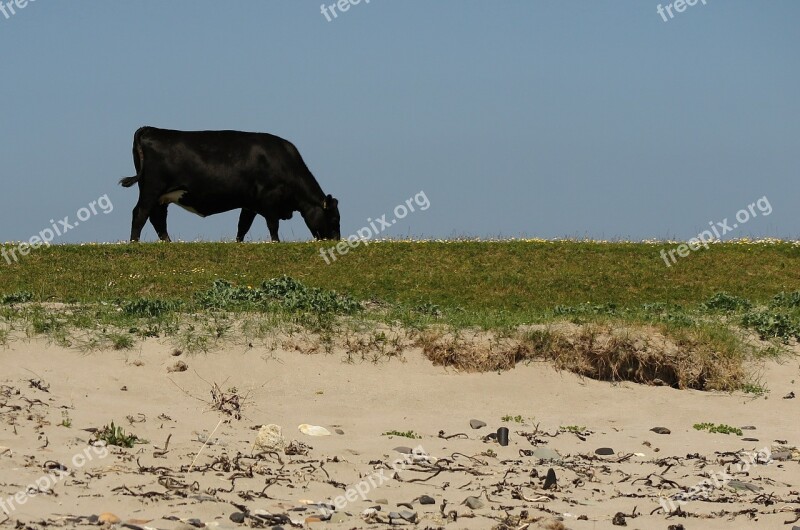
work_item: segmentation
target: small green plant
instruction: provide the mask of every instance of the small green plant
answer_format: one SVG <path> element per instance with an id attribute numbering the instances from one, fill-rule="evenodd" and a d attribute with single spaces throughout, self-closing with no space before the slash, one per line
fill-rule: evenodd
<path id="1" fill-rule="evenodd" d="M 742 431 L 741 429 L 724 424 L 715 425 L 714 423 L 702 423 L 696 424 L 692 427 L 696 430 L 706 430 L 711 433 L 731 434 L 735 434 L 738 436 L 742 436 Z"/>
<path id="2" fill-rule="evenodd" d="M 404 431 L 391 430 L 383 433 L 382 436 L 393 436 L 409 438 L 414 439 L 419 439 L 423 438 L 412 430 Z"/>
<path id="3" fill-rule="evenodd" d="M 482 452 L 481 455 L 484 456 L 493 458 L 497 457 L 497 453 L 491 449 L 487 449 L 487 450 Z"/>
<path id="4" fill-rule="evenodd" d="M 123 429 L 112 421 L 110 425 L 106 425 L 95 433 L 95 439 L 104 441 L 109 445 L 131 448 L 136 444 L 141 444 L 148 443 L 148 441 L 140 438 L 136 435 L 132 433 L 125 433 Z"/>
<path id="5" fill-rule="evenodd" d="M 760 396 L 768 392 L 768 389 L 762 385 L 757 383 L 744 383 L 741 387 L 741 391 L 748 394 L 752 394 L 758 396 Z"/>
<path id="6" fill-rule="evenodd" d="M 176 301 L 168 301 L 157 299 L 138 298 L 138 299 L 126 301 L 122 303 L 121 308 L 125 314 L 137 317 L 148 317 L 157 318 L 174 311 L 180 308 L 182 302 Z"/>
<path id="7" fill-rule="evenodd" d="M 708 311 L 716 311 L 731 312 L 743 309 L 749 309 L 752 305 L 749 300 L 723 292 L 718 292 L 705 302 L 701 306 Z"/>
<path id="8" fill-rule="evenodd" d="M 33 298 L 33 294 L 27 291 L 16 291 L 16 292 L 4 295 L 0 295 L 0 304 L 7 305 L 17 303 L 23 303 L 31 301 Z"/>
<path id="9" fill-rule="evenodd" d="M 774 307 L 796 308 L 800 307 L 800 291 L 795 291 L 790 293 L 782 292 L 774 296 L 772 300 L 770 305 Z"/>
<path id="10" fill-rule="evenodd" d="M 523 423 L 524 419 L 523 416 L 519 415 L 511 416 L 513 415 L 504 415 L 501 419 L 502 421 L 507 422 Z"/>
<path id="11" fill-rule="evenodd" d="M 59 425 L 64 427 L 69 428 L 72 426 L 72 421 L 67 410 L 62 410 L 62 420 L 59 424 Z"/>
<path id="12" fill-rule="evenodd" d="M 762 340 L 777 338 L 786 343 L 792 337 L 800 339 L 800 324 L 788 314 L 780 312 L 760 311 L 752 311 L 745 314 L 742 318 L 742 326 L 756 331 Z"/>
<path id="13" fill-rule="evenodd" d="M 585 426 L 569 425 L 571 426 L 561 426 L 559 429 L 560 431 L 565 432 L 575 433 L 578 434 L 583 433 L 587 430 Z"/>

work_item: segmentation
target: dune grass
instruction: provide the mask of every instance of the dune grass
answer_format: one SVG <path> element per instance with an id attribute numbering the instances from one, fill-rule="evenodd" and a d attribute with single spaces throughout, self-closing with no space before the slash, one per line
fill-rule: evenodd
<path id="1" fill-rule="evenodd" d="M 67 245 L 39 249 L 12 266 L 0 262 L 0 345 L 15 332 L 45 336 L 60 344 L 88 349 L 130 349 L 138 340 L 164 336 L 188 351 L 209 351 L 229 340 L 252 346 L 253 341 L 269 341 L 268 348 L 285 347 L 285 337 L 310 332 L 314 338 L 292 348 L 313 351 L 345 351 L 348 358 L 376 359 L 400 354 L 404 348 L 418 346 L 433 362 L 467 370 L 504 370 L 524 361 L 543 360 L 590 377 L 672 385 L 679 388 L 730 389 L 752 387 L 742 364 L 749 358 L 775 354 L 784 345 L 800 339 L 800 245 L 784 242 L 715 244 L 667 267 L 658 252 L 668 244 L 632 243 L 513 241 L 482 242 L 474 241 L 428 242 L 378 242 L 354 250 L 328 265 L 319 254 L 325 243 L 239 244 L 230 243 Z M 753 346 L 752 334 L 767 342 Z"/>

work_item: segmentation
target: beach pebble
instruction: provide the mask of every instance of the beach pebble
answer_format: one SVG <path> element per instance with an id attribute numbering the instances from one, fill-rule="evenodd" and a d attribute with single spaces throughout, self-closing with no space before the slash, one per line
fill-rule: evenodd
<path id="1" fill-rule="evenodd" d="M 549 468 L 547 474 L 544 484 L 543 489 L 547 490 L 552 488 L 556 486 L 557 482 L 557 478 L 554 469 Z"/>
<path id="2" fill-rule="evenodd" d="M 404 446 L 399 446 L 392 449 L 396 452 L 403 454 L 412 454 L 413 450 L 412 448 Z"/>
<path id="3" fill-rule="evenodd" d="M 417 513 L 410 510 L 402 510 L 399 514 L 402 519 L 409 522 L 414 523 L 417 521 Z"/>
<path id="4" fill-rule="evenodd" d="M 388 500 L 384 498 L 379 498 L 381 499 L 376 499 L 374 502 L 377 504 L 388 505 Z M 377 507 L 378 510 L 380 510 L 380 507 Z"/>
<path id="5" fill-rule="evenodd" d="M 611 448 L 605 447 L 601 447 L 603 448 L 598 448 L 595 452 L 595 454 L 604 456 L 613 455 L 615 454 L 615 451 Z"/>
<path id="6" fill-rule="evenodd" d="M 464 500 L 462 504 L 466 504 L 470 508 L 474 510 L 479 509 L 485 506 L 485 505 L 478 497 L 470 496 Z"/>
<path id="7" fill-rule="evenodd" d="M 770 456 L 772 460 L 779 461 L 784 461 L 791 460 L 792 456 L 792 451 L 780 450 L 782 451 L 778 451 L 772 452 Z"/>
<path id="8" fill-rule="evenodd" d="M 120 518 L 114 514 L 109 512 L 103 512 L 98 517 L 98 522 L 103 524 L 107 523 L 114 524 L 121 522 Z"/>
<path id="9" fill-rule="evenodd" d="M 758 442 L 759 440 L 760 439 L 750 437 L 749 437 L 742 438 L 742 441 L 753 442 Z"/>
<path id="10" fill-rule="evenodd" d="M 666 435 L 671 434 L 671 430 L 665 427 L 653 427 L 655 428 L 649 429 L 653 432 L 660 434 Z"/>
<path id="11" fill-rule="evenodd" d="M 793 399 L 795 398 L 795 394 L 794 391 L 792 391 L 787 394 L 788 395 L 783 396 L 783 399 Z M 794 530 L 794 528 L 799 528 L 797 527 L 793 527 L 793 529 Z"/>
<path id="12" fill-rule="evenodd" d="M 621 512 L 617 512 L 613 518 L 612 520 L 612 524 L 616 526 L 627 526 L 627 524 L 625 520 L 625 514 Z"/>
<path id="13" fill-rule="evenodd" d="M 433 497 L 426 495 L 422 495 L 419 499 L 419 503 L 422 505 L 430 505 L 435 504 L 435 500 Z"/>
<path id="14" fill-rule="evenodd" d="M 341 523 L 345 522 L 348 518 L 348 516 L 343 512 L 338 512 L 333 514 L 329 520 L 330 523 Z"/>
<path id="15" fill-rule="evenodd" d="M 240 524 L 244 522 L 246 517 L 244 513 L 240 512 L 233 512 L 229 517 L 230 520 L 235 523 Z"/>
<path id="16" fill-rule="evenodd" d="M 346 433 L 340 428 L 336 428 L 335 431 L 338 435 L 343 435 Z"/>
<path id="17" fill-rule="evenodd" d="M 487 424 L 483 421 L 475 419 L 471 419 L 469 423 L 470 423 L 471 428 L 475 429 L 479 429 L 486 426 Z"/>
<path id="18" fill-rule="evenodd" d="M 193 527 L 198 528 L 203 528 L 207 525 L 199 519 L 195 518 L 191 518 L 186 521 L 187 523 Z"/>
<path id="19" fill-rule="evenodd" d="M 758 492 L 763 490 L 763 488 L 754 484 L 744 482 L 737 480 L 729 480 L 726 485 L 731 488 L 735 490 L 744 491 Z"/>

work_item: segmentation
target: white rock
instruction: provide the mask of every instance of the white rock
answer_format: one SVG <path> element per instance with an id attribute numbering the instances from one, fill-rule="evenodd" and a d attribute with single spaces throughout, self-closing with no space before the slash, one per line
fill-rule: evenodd
<path id="1" fill-rule="evenodd" d="M 286 441 L 282 435 L 282 428 L 278 425 L 270 424 L 262 426 L 258 433 L 257 437 L 254 443 L 254 449 L 261 451 L 270 451 L 283 452 L 286 447 Z"/>

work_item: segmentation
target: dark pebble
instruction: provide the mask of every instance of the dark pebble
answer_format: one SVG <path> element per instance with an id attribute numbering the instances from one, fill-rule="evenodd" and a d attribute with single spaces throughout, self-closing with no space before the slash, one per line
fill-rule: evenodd
<path id="1" fill-rule="evenodd" d="M 671 430 L 665 427 L 655 427 L 649 430 L 658 434 L 668 435 L 671 434 Z"/>
<path id="2" fill-rule="evenodd" d="M 433 497 L 426 495 L 422 495 L 419 499 L 420 504 L 425 505 L 432 505 L 436 503 L 435 499 Z"/>
<path id="3" fill-rule="evenodd" d="M 235 523 L 239 524 L 243 523 L 246 517 L 244 513 L 238 512 L 233 512 L 229 517 L 230 520 Z"/>
<path id="4" fill-rule="evenodd" d="M 604 456 L 613 455 L 615 454 L 615 452 L 612 448 L 604 447 L 602 448 L 598 448 L 595 452 L 595 454 Z"/>
<path id="5" fill-rule="evenodd" d="M 546 490 L 550 489 L 556 486 L 557 480 L 555 471 L 551 468 L 549 468 L 544 484 L 543 488 Z"/>
<path id="6" fill-rule="evenodd" d="M 746 437 L 741 439 L 743 440 L 742 441 L 754 442 L 758 442 L 760 440 L 756 438 Z"/>
<path id="7" fill-rule="evenodd" d="M 625 521 L 625 516 L 626 515 L 621 512 L 617 512 L 612 520 L 612 524 L 616 526 L 627 526 L 626 519 Z"/>

